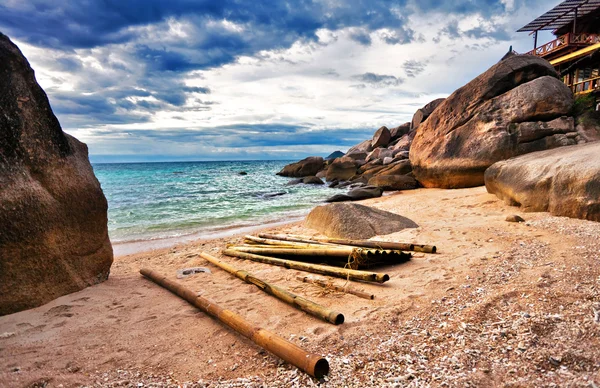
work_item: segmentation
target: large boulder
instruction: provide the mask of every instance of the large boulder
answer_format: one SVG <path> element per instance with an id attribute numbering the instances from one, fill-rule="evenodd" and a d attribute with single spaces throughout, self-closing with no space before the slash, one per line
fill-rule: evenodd
<path id="1" fill-rule="evenodd" d="M 427 104 L 423 107 L 417 110 L 413 116 L 412 120 L 410 124 L 410 130 L 415 131 L 419 127 L 421 123 L 425 121 L 435 110 L 445 99 L 443 97 L 438 99 L 434 100 Z"/>
<path id="2" fill-rule="evenodd" d="M 312 184 L 323 185 L 324 183 L 321 179 L 315 176 L 310 176 L 302 178 L 302 183 L 307 184 Z"/>
<path id="3" fill-rule="evenodd" d="M 312 176 L 316 175 L 319 171 L 323 169 L 324 165 L 324 159 L 321 157 L 308 157 L 300 161 L 289 164 L 283 167 L 283 169 L 276 174 L 278 175 L 288 177 L 299 177 Z"/>
<path id="4" fill-rule="evenodd" d="M 368 162 L 379 159 L 379 160 L 383 160 L 385 157 L 389 157 L 393 156 L 394 151 L 389 149 L 383 148 L 377 148 L 368 154 L 365 160 Z"/>
<path id="5" fill-rule="evenodd" d="M 390 130 L 391 140 L 389 141 L 394 141 L 409 133 L 411 126 L 411 124 L 412 123 L 408 122 L 398 126 L 391 129 Z"/>
<path id="6" fill-rule="evenodd" d="M 0 316 L 35 307 L 66 294 L 74 292 L 107 279 L 113 259 L 113 253 L 107 230 L 107 202 L 90 164 L 86 145 L 64 133 L 50 106 L 47 96 L 36 81 L 33 70 L 18 48 L 4 35 L 0 33 L 0 283 Z"/>
<path id="7" fill-rule="evenodd" d="M 574 101 L 570 89 L 557 79 L 557 73 L 547 61 L 533 56 L 512 56 L 500 62 L 455 92 L 440 104 L 426 121 L 421 124 L 411 145 L 410 156 L 417 180 L 427 187 L 455 188 L 482 185 L 484 170 L 494 163 L 534 149 L 562 145 L 560 141 L 543 141 L 545 137 L 563 133 L 565 121 L 552 121 L 569 114 Z M 540 142 L 532 147 L 528 146 L 532 141 Z"/>
<path id="8" fill-rule="evenodd" d="M 368 180 L 368 185 L 376 186 L 381 188 L 384 191 L 407 190 L 416 189 L 418 185 L 417 181 L 412 177 L 408 175 L 378 175 Z"/>
<path id="9" fill-rule="evenodd" d="M 310 212 L 305 221 L 305 226 L 316 230 L 329 237 L 337 238 L 358 239 L 367 239 L 379 235 L 384 235 L 400 231 L 406 228 L 415 228 L 419 226 L 416 223 L 409 219 L 400 215 L 362 205 L 350 203 L 337 203 L 317 207 Z"/>
<path id="10" fill-rule="evenodd" d="M 356 175 L 357 167 L 356 162 L 352 159 L 348 157 L 343 157 L 335 160 L 328 166 L 326 174 L 326 181 L 330 182 L 334 180 L 342 181 L 347 180 Z"/>
<path id="11" fill-rule="evenodd" d="M 388 128 L 384 126 L 381 126 L 375 133 L 371 141 L 371 146 L 374 150 L 375 149 L 379 147 L 386 147 L 389 143 L 391 139 L 391 134 Z"/>
<path id="12" fill-rule="evenodd" d="M 600 221 L 600 142 L 596 142 L 532 153 L 496 163 L 485 171 L 485 183 L 487 191 L 498 196 L 509 204 L 521 206 L 524 211 L 547 211 L 554 215 L 585 219 L 595 221 Z"/>
<path id="13" fill-rule="evenodd" d="M 388 148 L 395 151 L 409 151 L 416 132 L 411 132 L 401 137 L 391 145 Z"/>
<path id="14" fill-rule="evenodd" d="M 356 152 L 361 152 L 367 153 L 373 150 L 373 148 L 371 144 L 372 140 L 369 139 L 362 142 L 352 147 L 347 151 L 346 155 L 349 155 Z"/>
<path id="15" fill-rule="evenodd" d="M 355 201 L 374 198 L 381 197 L 383 192 L 381 188 L 374 186 L 363 186 L 361 185 L 352 189 L 346 194 L 337 194 L 327 199 L 325 202 L 334 202 Z"/>

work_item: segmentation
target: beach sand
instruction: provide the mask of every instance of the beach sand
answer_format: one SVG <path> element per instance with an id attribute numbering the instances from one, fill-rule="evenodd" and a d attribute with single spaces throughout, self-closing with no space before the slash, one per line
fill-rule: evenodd
<path id="1" fill-rule="evenodd" d="M 486 192 L 484 187 L 455 190 L 425 189 L 409 191 L 360 202 L 411 218 L 420 227 L 377 238 L 381 240 L 435 244 L 439 254 L 415 254 L 411 262 L 377 269 L 390 275 L 391 280 L 383 285 L 352 283 L 351 287 L 375 294 L 375 300 L 367 300 L 305 284 L 295 278 L 300 275 L 320 276 L 303 272 L 224 257 L 227 262 L 292 291 L 345 314 L 346 322 L 336 327 L 293 308 L 197 257 L 199 250 L 218 256 L 227 243 L 242 241 L 240 236 L 186 243 L 170 248 L 116 257 L 108 281 L 55 300 L 43 306 L 0 318 L 0 387 L 41 386 L 176 386 L 188 382 L 203 386 L 310 386 L 320 383 L 294 367 L 283 362 L 154 283 L 140 277 L 139 268 L 148 267 L 176 279 L 176 269 L 204 265 L 212 270 L 179 280 L 185 286 L 307 350 L 327 356 L 332 370 L 321 386 L 495 386 L 600 385 L 600 223 L 551 216 L 547 213 L 521 213 Z M 275 227 L 274 231 L 310 235 L 317 233 L 297 223 Z M 526 219 L 525 223 L 507 223 L 504 218 L 517 213 Z M 334 284 L 344 285 L 344 281 L 336 278 Z"/>

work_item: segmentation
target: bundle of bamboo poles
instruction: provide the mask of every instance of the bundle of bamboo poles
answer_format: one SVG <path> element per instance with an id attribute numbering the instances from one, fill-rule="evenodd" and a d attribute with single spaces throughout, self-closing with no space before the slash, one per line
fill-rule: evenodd
<path id="1" fill-rule="evenodd" d="M 378 241 L 366 240 L 358 240 L 342 239 L 323 237 L 310 237 L 290 235 L 259 234 L 259 238 L 274 240 L 278 240 L 290 242 L 296 242 L 312 244 L 333 245 L 341 245 L 352 246 L 381 249 L 402 250 L 429 253 L 435 253 L 438 251 L 436 246 L 411 243 L 405 243 Z"/>
<path id="2" fill-rule="evenodd" d="M 277 258 L 284 258 L 293 257 L 301 261 L 322 261 L 339 266 L 355 270 L 361 269 L 383 264 L 395 264 L 409 260 L 411 255 L 398 250 L 365 248 L 346 245 L 324 245 L 317 242 L 311 243 L 279 240 L 250 236 L 245 236 L 245 245 L 230 246 L 228 250 L 264 256 L 273 256 Z"/>

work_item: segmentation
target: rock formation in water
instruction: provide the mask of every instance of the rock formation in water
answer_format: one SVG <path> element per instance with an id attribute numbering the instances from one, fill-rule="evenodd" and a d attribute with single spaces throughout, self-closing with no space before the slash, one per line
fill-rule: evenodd
<path id="1" fill-rule="evenodd" d="M 86 145 L 64 133 L 50 106 L 47 96 L 37 83 L 32 69 L 18 48 L 4 35 L 0 33 L 0 269 L 0 316 L 35 307 L 63 295 L 74 292 L 107 279 L 113 259 L 113 254 L 107 231 L 107 202 L 90 164 Z"/>

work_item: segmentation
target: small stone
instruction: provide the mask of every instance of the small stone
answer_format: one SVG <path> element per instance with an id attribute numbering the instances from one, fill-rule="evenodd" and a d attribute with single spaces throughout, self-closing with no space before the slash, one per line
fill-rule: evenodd
<path id="1" fill-rule="evenodd" d="M 551 356 L 549 357 L 549 361 L 552 365 L 556 366 L 559 366 L 562 361 L 562 358 L 558 356 Z"/>
<path id="2" fill-rule="evenodd" d="M 510 222 L 516 222 L 520 223 L 521 222 L 525 222 L 525 220 L 521 217 L 518 215 L 511 215 L 506 217 L 505 221 Z"/>

